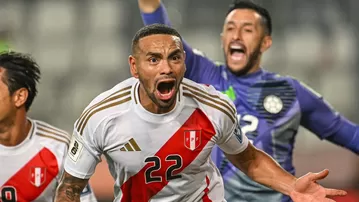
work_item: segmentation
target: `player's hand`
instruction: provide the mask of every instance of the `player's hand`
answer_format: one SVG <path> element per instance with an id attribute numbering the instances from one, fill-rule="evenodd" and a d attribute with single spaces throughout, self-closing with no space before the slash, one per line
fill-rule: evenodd
<path id="1" fill-rule="evenodd" d="M 160 0 L 138 0 L 140 10 L 145 13 L 153 13 L 160 5 Z"/>
<path id="2" fill-rule="evenodd" d="M 317 173 L 309 173 L 297 179 L 296 183 L 295 181 L 294 189 L 291 191 L 290 196 L 294 202 L 334 202 L 334 200 L 326 197 L 330 196 L 343 196 L 347 194 L 345 191 L 341 190 L 324 188 L 315 181 L 323 179 L 330 173 L 327 169 Z"/>

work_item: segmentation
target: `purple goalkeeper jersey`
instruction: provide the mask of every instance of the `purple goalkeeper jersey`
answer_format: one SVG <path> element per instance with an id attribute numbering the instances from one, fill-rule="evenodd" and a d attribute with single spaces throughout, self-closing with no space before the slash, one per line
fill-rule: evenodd
<path id="1" fill-rule="evenodd" d="M 198 51 L 192 48 L 184 41 L 184 48 L 186 52 L 186 65 L 187 69 L 185 77 L 197 82 L 212 85 L 218 90 L 228 95 L 233 101 L 237 109 L 237 115 L 242 131 L 256 147 L 271 155 L 280 165 L 290 173 L 295 174 L 295 170 L 293 166 L 293 152 L 295 140 L 299 126 L 303 126 L 315 134 L 321 139 L 326 139 L 338 145 L 348 148 L 354 152 L 359 154 L 359 141 L 358 126 L 350 122 L 331 108 L 320 95 L 306 85 L 291 77 L 286 77 L 261 69 L 254 73 L 238 77 L 229 71 L 225 64 L 218 64 L 210 60 Z M 253 181 L 227 161 L 220 149 L 216 147 L 212 153 L 212 158 L 223 176 L 225 188 L 225 197 L 229 202 L 258 201 L 274 202 L 281 201 L 291 201 L 290 198 L 257 183 Z M 171 25 L 165 9 L 162 4 L 154 13 L 146 14 L 142 13 L 142 17 L 145 24 L 159 23 Z"/>

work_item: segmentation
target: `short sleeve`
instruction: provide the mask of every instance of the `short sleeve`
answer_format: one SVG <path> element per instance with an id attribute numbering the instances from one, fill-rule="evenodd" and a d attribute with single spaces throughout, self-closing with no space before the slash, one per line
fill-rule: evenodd
<path id="1" fill-rule="evenodd" d="M 222 151 L 228 154 L 236 154 L 240 153 L 246 149 L 248 145 L 248 138 L 242 132 L 237 120 L 236 119 L 236 123 L 232 124 L 228 124 L 233 126 L 226 126 L 228 127 L 226 128 L 230 130 L 225 130 L 222 132 L 224 133 L 222 138 L 224 142 L 218 143 L 218 145 Z"/>
<path id="2" fill-rule="evenodd" d="M 83 191 L 81 192 L 80 197 L 80 201 L 83 202 L 97 202 L 97 199 L 94 193 L 92 188 L 91 188 L 90 184 L 87 184 Z M 61 167 L 61 170 L 59 174 L 58 175 L 57 179 L 57 183 L 59 183 L 63 174 L 64 170 L 64 162 Z M 68 154 L 68 147 L 66 147 L 64 153 L 65 154 L 63 158 L 65 159 Z"/>
<path id="3" fill-rule="evenodd" d="M 93 174 L 97 165 L 101 160 L 100 156 L 102 153 L 99 139 L 101 139 L 102 134 L 102 130 L 101 123 L 94 127 L 92 127 L 92 123 L 88 123 L 86 127 L 82 131 L 82 135 L 79 131 L 75 123 L 75 127 L 65 161 L 64 167 L 65 171 L 75 177 L 82 179 L 89 179 Z"/>
<path id="4" fill-rule="evenodd" d="M 228 96 L 218 91 L 212 86 L 208 86 L 207 90 L 218 98 L 218 103 L 222 103 L 220 104 L 224 107 L 220 107 L 221 111 L 218 115 L 214 120 L 215 124 L 217 127 L 218 137 L 216 140 L 217 145 L 226 153 L 231 154 L 237 154 L 241 152 L 247 148 L 248 144 L 248 139 L 242 132 L 239 124 L 238 124 L 236 108 L 233 103 Z"/>

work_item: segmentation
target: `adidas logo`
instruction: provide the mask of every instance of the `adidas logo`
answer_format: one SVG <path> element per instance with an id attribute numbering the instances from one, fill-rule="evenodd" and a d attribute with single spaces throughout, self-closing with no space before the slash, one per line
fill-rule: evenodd
<path id="1" fill-rule="evenodd" d="M 128 143 L 126 143 L 121 149 L 120 147 L 120 151 L 141 151 L 141 150 L 137 143 L 136 142 L 133 138 L 131 138 Z"/>

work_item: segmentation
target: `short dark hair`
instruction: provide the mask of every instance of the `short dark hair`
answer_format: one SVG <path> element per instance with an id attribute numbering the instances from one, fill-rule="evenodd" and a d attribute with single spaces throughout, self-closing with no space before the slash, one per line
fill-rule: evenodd
<path id="1" fill-rule="evenodd" d="M 138 43 L 140 39 L 145 37 L 148 36 L 158 34 L 164 34 L 176 36 L 180 38 L 182 41 L 182 38 L 178 31 L 175 29 L 163 24 L 161 24 L 155 23 L 157 24 L 153 24 L 142 27 L 140 30 L 138 30 L 133 38 L 132 43 L 132 54 L 135 54 Z"/>
<path id="2" fill-rule="evenodd" d="M 249 9 L 254 11 L 258 13 L 262 18 L 262 22 L 265 28 L 266 33 L 269 35 L 273 34 L 272 33 L 272 22 L 271 17 L 267 9 L 251 1 L 247 0 L 234 0 L 232 4 L 231 3 L 227 12 L 227 15 L 231 12 L 236 9 Z"/>
<path id="3" fill-rule="evenodd" d="M 0 68 L 4 68 L 6 70 L 4 76 L 0 79 L 8 86 L 10 95 L 11 95 L 16 91 L 21 88 L 26 88 L 28 91 L 28 97 L 25 103 L 25 108 L 27 112 L 29 109 L 37 93 L 37 82 L 39 81 L 41 73 L 38 65 L 33 59 L 30 55 L 16 52 L 12 51 L 0 52 Z"/>

